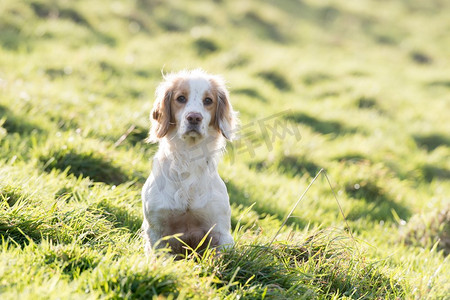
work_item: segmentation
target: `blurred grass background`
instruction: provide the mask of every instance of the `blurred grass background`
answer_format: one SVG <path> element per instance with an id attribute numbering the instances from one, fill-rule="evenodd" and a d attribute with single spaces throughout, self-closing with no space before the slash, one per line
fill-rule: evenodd
<path id="1" fill-rule="evenodd" d="M 0 257 L 0 292 L 3 298 L 146 298 L 158 295 L 166 297 L 229 298 L 444 298 L 449 295 L 450 207 L 450 34 L 450 4 L 442 0 L 348 1 L 281 0 L 277 1 L 167 1 L 145 0 L 125 1 L 1 0 L 0 9 L 0 227 L 2 250 Z M 274 142 L 272 150 L 264 145 L 265 137 L 259 131 L 254 137 L 255 153 L 229 151 L 219 169 L 229 190 L 233 213 L 232 221 L 238 246 L 222 258 L 174 262 L 164 258 L 145 258 L 138 232 L 141 222 L 140 189 L 149 173 L 156 146 L 145 144 L 154 92 L 163 72 L 199 67 L 226 77 L 235 109 L 239 111 L 243 126 L 287 110 L 278 120 L 299 129 L 300 141 L 289 135 Z M 345 239 L 346 233 L 324 234 L 332 228 L 339 230 L 345 225 L 325 179 L 316 181 L 280 238 L 288 243 L 265 248 L 294 203 L 321 167 L 327 170 L 358 243 Z M 120 137 L 131 128 L 130 134 L 119 144 Z"/>

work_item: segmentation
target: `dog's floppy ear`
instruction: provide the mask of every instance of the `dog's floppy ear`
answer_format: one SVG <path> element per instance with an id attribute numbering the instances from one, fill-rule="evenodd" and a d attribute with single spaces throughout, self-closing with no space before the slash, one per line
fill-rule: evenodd
<path id="1" fill-rule="evenodd" d="M 235 137 L 237 121 L 237 113 L 233 109 L 229 99 L 229 94 L 224 82 L 222 78 L 215 75 L 211 80 L 213 86 L 216 90 L 217 96 L 217 105 L 215 117 L 215 126 L 221 133 L 226 139 L 231 140 Z"/>
<path id="2" fill-rule="evenodd" d="M 172 94 L 172 82 L 165 81 L 160 84 L 156 90 L 156 99 L 153 106 L 152 110 L 150 114 L 151 126 L 148 139 L 146 140 L 149 142 L 156 143 L 168 133 L 170 125 L 171 116 L 170 101 Z"/>

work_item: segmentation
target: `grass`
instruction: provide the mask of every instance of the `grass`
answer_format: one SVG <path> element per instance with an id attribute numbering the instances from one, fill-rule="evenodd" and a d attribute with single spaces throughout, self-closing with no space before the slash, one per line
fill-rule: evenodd
<path id="1" fill-rule="evenodd" d="M 122 299 L 174 298 L 219 299 L 410 299 L 442 299 L 450 295 L 449 224 L 450 164 L 449 81 L 449 5 L 441 1 L 326 1 L 179 1 L 91 1 L 3 0 L 0 5 L 0 289 L 1 299 L 55 298 Z M 145 143 L 155 87 L 161 79 L 161 72 L 199 67 L 226 77 L 234 107 L 240 112 L 242 141 L 229 146 L 219 170 L 228 187 L 232 208 L 232 228 L 237 246 L 218 255 L 209 249 L 201 257 L 192 252 L 187 259 L 176 260 L 163 254 L 145 257 L 139 230 L 142 219 L 140 191 L 150 171 L 156 146 Z M 317 179 L 274 242 L 270 243 L 293 205 L 320 169 L 326 169 L 355 239 L 349 235 L 329 185 L 322 176 Z"/>

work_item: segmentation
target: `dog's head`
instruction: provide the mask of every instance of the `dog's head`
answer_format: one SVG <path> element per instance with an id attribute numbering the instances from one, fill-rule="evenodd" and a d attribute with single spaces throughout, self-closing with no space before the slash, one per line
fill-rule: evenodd
<path id="1" fill-rule="evenodd" d="M 149 141 L 156 142 L 167 136 L 176 137 L 187 142 L 189 144 L 194 144 L 208 137 L 213 137 L 222 135 L 227 139 L 232 140 L 236 124 L 236 114 L 233 109 L 229 100 L 229 95 L 223 80 L 220 76 L 208 74 L 200 69 L 190 71 L 183 71 L 164 76 L 164 80 L 158 87 L 156 91 L 156 99 L 150 117 L 152 124 L 150 132 Z"/>

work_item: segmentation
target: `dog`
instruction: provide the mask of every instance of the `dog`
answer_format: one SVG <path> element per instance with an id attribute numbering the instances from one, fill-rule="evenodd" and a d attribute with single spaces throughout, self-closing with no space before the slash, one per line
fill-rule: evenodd
<path id="1" fill-rule="evenodd" d="M 200 69 L 163 75 L 164 81 L 157 87 L 156 98 L 150 115 L 151 125 L 148 141 L 160 144 L 153 160 L 152 171 L 142 190 L 143 212 L 143 232 L 146 239 L 146 251 L 167 247 L 175 254 L 187 254 L 186 249 L 203 250 L 207 245 L 220 249 L 232 246 L 234 242 L 230 233 L 231 225 L 231 211 L 227 189 L 217 170 L 217 165 L 226 144 L 226 140 L 232 140 L 236 129 L 237 115 L 229 101 L 229 93 L 221 76 L 209 74 Z"/>

